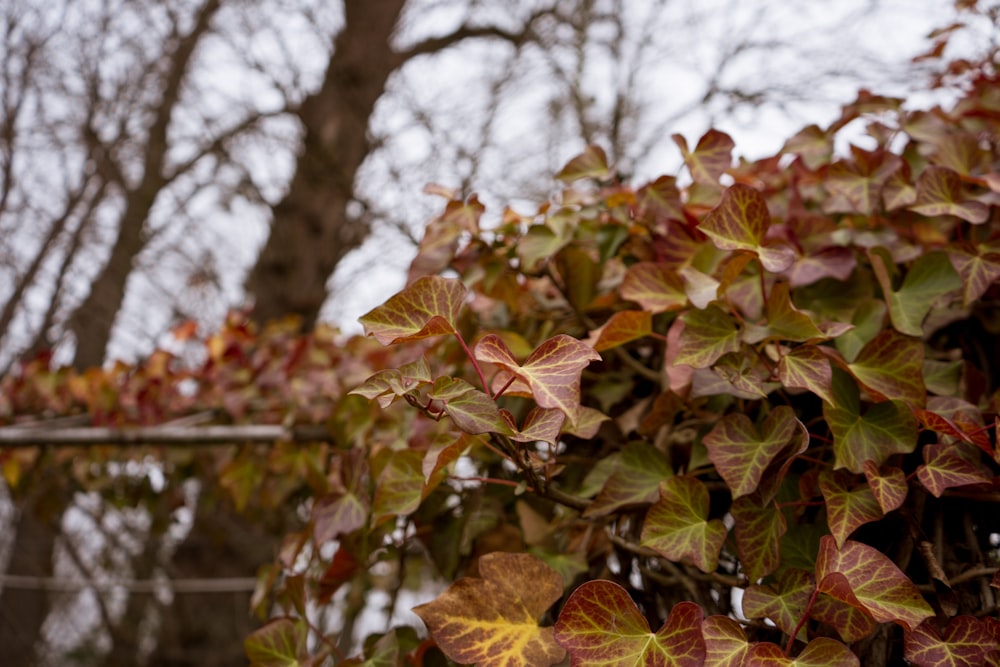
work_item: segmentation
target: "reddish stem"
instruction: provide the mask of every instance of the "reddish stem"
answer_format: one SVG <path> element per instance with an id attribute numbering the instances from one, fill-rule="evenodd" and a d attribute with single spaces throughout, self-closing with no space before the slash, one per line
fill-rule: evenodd
<path id="1" fill-rule="evenodd" d="M 512 375 L 510 379 L 497 391 L 493 398 L 499 398 L 513 383 L 517 378 Z"/>
<path id="2" fill-rule="evenodd" d="M 819 592 L 818 585 L 814 590 L 809 600 L 806 608 L 798 623 L 791 634 L 785 650 L 786 657 L 790 657 L 796 636 L 807 620 L 812 607 L 816 600 Z"/>
<path id="3" fill-rule="evenodd" d="M 473 353 L 467 345 L 460 333 L 456 329 L 455 334 L 462 348 L 471 362 L 478 376 L 486 394 L 491 398 L 494 397 L 487 383 L 482 369 L 475 358 Z"/>

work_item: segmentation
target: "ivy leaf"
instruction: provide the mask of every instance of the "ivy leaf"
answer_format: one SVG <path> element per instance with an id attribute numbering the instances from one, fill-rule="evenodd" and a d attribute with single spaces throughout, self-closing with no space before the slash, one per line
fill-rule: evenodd
<path id="1" fill-rule="evenodd" d="M 626 272 L 619 290 L 621 297 L 637 303 L 645 310 L 653 314 L 683 308 L 688 301 L 683 280 L 674 268 L 664 263 L 640 262 L 629 267 Z"/>
<path id="2" fill-rule="evenodd" d="M 720 281 L 713 277 L 690 266 L 684 266 L 680 271 L 680 275 L 684 279 L 685 289 L 688 299 L 692 305 L 699 309 L 707 308 L 710 303 L 717 298 Z"/>
<path id="3" fill-rule="evenodd" d="M 734 520 L 734 531 L 737 550 L 741 566 L 750 581 L 756 581 L 776 570 L 780 564 L 781 537 L 788 531 L 784 514 L 771 507 L 762 506 L 758 499 L 751 496 L 742 496 L 732 503 L 730 510 Z"/>
<path id="4" fill-rule="evenodd" d="M 370 400 L 377 400 L 381 407 L 386 407 L 399 398 L 408 394 L 421 386 L 432 382 L 431 371 L 425 359 L 422 357 L 417 360 L 403 366 L 398 369 L 388 369 L 376 372 L 363 383 L 347 393 L 360 395 Z"/>
<path id="5" fill-rule="evenodd" d="M 831 212 L 859 213 L 868 217 L 878 210 L 882 186 L 892 173 L 900 168 L 901 158 L 882 149 L 867 151 L 851 145 L 852 159 L 839 160 L 831 166 L 825 184 L 831 196 L 824 205 L 824 211 Z"/>
<path id="6" fill-rule="evenodd" d="M 946 489 L 975 484 L 990 483 L 994 475 L 979 462 L 977 453 L 960 444 L 949 444 L 925 445 L 922 450 L 924 464 L 917 467 L 917 477 L 923 486 L 936 497 L 940 497 Z"/>
<path id="7" fill-rule="evenodd" d="M 979 299 L 993 283 L 1000 279 L 1000 253 L 966 242 L 953 244 L 949 247 L 948 256 L 954 269 L 960 276 L 963 288 L 963 305 L 968 306 Z"/>
<path id="8" fill-rule="evenodd" d="M 893 261 L 883 249 L 875 249 L 869 252 L 869 258 L 887 303 L 893 326 L 900 332 L 912 336 L 923 337 L 922 323 L 936 300 L 946 294 L 961 287 L 961 280 L 944 252 L 930 252 L 919 257 L 910 268 L 899 290 L 893 290 L 889 271 Z"/>
<path id="9" fill-rule="evenodd" d="M 651 507 L 646 515 L 641 534 L 641 544 L 656 551 L 669 560 L 676 561 L 689 560 L 704 572 L 712 572 L 717 568 L 719 553 L 727 533 L 725 526 L 719 519 L 708 520 L 709 502 L 708 490 L 700 480 L 685 476 L 675 476 L 660 483 L 660 500 Z"/>
<path id="10" fill-rule="evenodd" d="M 377 526 L 386 520 L 398 516 L 406 516 L 416 511 L 424 497 L 433 489 L 440 480 L 439 476 L 427 482 L 423 472 L 423 453 L 415 450 L 387 451 L 388 460 L 381 469 L 378 476 L 371 510 L 373 526 Z"/>
<path id="11" fill-rule="evenodd" d="M 704 438 L 703 443 L 708 451 L 708 456 L 731 490 L 734 498 L 749 494 L 756 490 L 764 473 L 776 458 L 785 452 L 789 452 L 789 459 L 805 450 L 808 445 L 808 434 L 804 425 L 796 418 L 793 409 L 787 406 L 779 406 L 769 413 L 758 429 L 746 415 L 738 413 L 727 414 Z M 784 468 L 777 474 L 774 484 L 779 484 L 784 472 Z"/>
<path id="12" fill-rule="evenodd" d="M 786 142 L 782 150 L 783 153 L 792 153 L 798 155 L 808 169 L 815 170 L 824 165 L 829 163 L 833 152 L 833 138 L 830 132 L 823 130 L 813 123 L 800 131 Z"/>
<path id="13" fill-rule="evenodd" d="M 592 331 L 588 340 L 596 351 L 601 352 L 647 336 L 652 330 L 652 313 L 648 310 L 640 311 L 620 311 L 615 313 L 600 327 Z"/>
<path id="14" fill-rule="evenodd" d="M 368 490 L 369 466 L 363 450 L 358 449 L 334 459 L 334 468 L 340 468 L 330 475 L 334 481 L 335 488 L 333 492 L 316 500 L 312 506 L 313 538 L 317 544 L 323 544 L 341 535 L 349 534 L 366 526 L 369 518 L 369 494 Z"/>
<path id="15" fill-rule="evenodd" d="M 874 548 L 859 542 L 848 540 L 839 549 L 832 535 L 821 538 L 820 550 L 816 565 L 816 576 L 820 590 L 851 605 L 866 610 L 878 623 L 895 622 L 907 629 L 915 628 L 926 619 L 935 616 L 933 611 L 912 582 L 889 558 Z"/>
<path id="16" fill-rule="evenodd" d="M 705 619 L 702 624 L 702 633 L 706 648 L 706 658 L 704 663 L 705 667 L 743 667 L 749 646 L 745 633 L 739 623 L 729 617 L 718 615 L 714 615 Z"/>
<path id="17" fill-rule="evenodd" d="M 848 604 L 843 601 L 826 594 L 820 593 L 817 597 L 810 613 L 810 617 L 820 623 L 828 625 L 835 630 L 843 641 L 851 643 L 858 641 L 870 635 L 879 625 L 866 610 Z"/>
<path id="18" fill-rule="evenodd" d="M 823 339 L 827 337 L 823 331 L 819 328 L 809 315 L 798 309 L 793 305 L 790 296 L 790 288 L 788 283 L 777 282 L 773 287 L 767 303 L 767 326 L 769 336 L 783 340 L 797 342 Z"/>
<path id="19" fill-rule="evenodd" d="M 975 667 L 988 664 L 995 664 L 1000 646 L 983 622 L 971 616 L 963 615 L 952 619 L 941 635 L 937 632 L 932 621 L 926 621 L 912 630 L 904 633 L 904 658 L 917 667 Z"/>
<path id="20" fill-rule="evenodd" d="M 849 279 L 857 264 L 856 256 L 852 249 L 840 246 L 832 246 L 798 256 L 795 262 L 785 273 L 791 287 L 799 287 L 812 284 L 828 276 L 844 283 Z"/>
<path id="21" fill-rule="evenodd" d="M 676 185 L 676 178 L 664 175 L 659 177 L 654 181 L 641 187 L 637 193 L 638 203 L 643 214 L 652 213 L 658 219 L 685 221 L 685 216 L 679 190 Z"/>
<path id="22" fill-rule="evenodd" d="M 501 418 L 499 410 L 494 400 L 461 378 L 438 377 L 428 393 L 430 399 L 442 402 L 444 411 L 453 421 L 458 428 L 467 433 L 474 434 L 493 432 L 504 434 L 510 433 L 507 423 Z"/>
<path id="23" fill-rule="evenodd" d="M 518 241 L 516 250 L 520 264 L 525 272 L 530 273 L 538 270 L 540 264 L 552 257 L 570 242 L 572 235 L 571 228 L 566 228 L 560 233 L 555 232 L 547 225 L 532 225 Z"/>
<path id="24" fill-rule="evenodd" d="M 781 647 L 775 644 L 762 642 L 752 646 L 747 659 L 746 665 L 756 667 L 823 667 L 858 667 L 860 662 L 857 656 L 844 644 L 828 637 L 819 637 L 810 641 L 800 654 L 793 659 L 785 656 Z"/>
<path id="25" fill-rule="evenodd" d="M 253 632 L 244 642 L 244 649 L 252 667 L 297 667 L 309 664 L 307 644 L 308 627 L 303 619 L 279 618 L 268 623 Z"/>
<path id="26" fill-rule="evenodd" d="M 927 167 L 921 174 L 916 184 L 917 194 L 916 200 L 908 209 L 929 217 L 948 215 L 952 215 L 974 224 L 985 223 L 989 216 L 989 207 L 984 203 L 964 197 L 961 188 L 961 178 L 956 172 L 948 168 L 933 165 Z"/>
<path id="27" fill-rule="evenodd" d="M 824 498 L 827 512 L 827 519 L 831 532 L 839 548 L 859 526 L 882 518 L 883 513 L 870 488 L 866 485 L 853 490 L 850 488 L 851 476 L 840 471 L 832 472 L 827 470 L 820 475 L 819 485 Z"/>
<path id="28" fill-rule="evenodd" d="M 562 334 L 550 338 L 537 347 L 522 365 L 518 363 L 502 339 L 494 334 L 487 334 L 475 346 L 475 355 L 478 360 L 493 363 L 526 383 L 538 405 L 544 408 L 555 408 L 563 411 L 574 424 L 580 412 L 580 379 L 582 372 L 592 361 L 600 360 L 600 355 L 589 346 L 570 336 Z"/>
<path id="29" fill-rule="evenodd" d="M 599 493 L 585 511 L 583 516 L 590 517 L 604 516 L 622 508 L 653 503 L 658 499 L 660 483 L 673 475 L 673 471 L 665 454 L 653 446 L 642 442 L 628 443 L 622 450 L 613 471 L 610 475 Z"/>
<path id="30" fill-rule="evenodd" d="M 725 354 L 736 352 L 740 348 L 739 329 L 734 319 L 727 313 L 715 305 L 711 305 L 704 310 L 690 310 L 680 317 L 683 327 L 680 332 L 678 348 L 674 363 L 687 365 L 696 368 L 707 368 Z"/>
<path id="31" fill-rule="evenodd" d="M 873 461 L 866 461 L 864 465 L 864 474 L 874 497 L 883 513 L 888 513 L 902 506 L 908 493 L 908 488 L 905 474 L 901 469 L 891 466 L 881 470 Z"/>
<path id="32" fill-rule="evenodd" d="M 924 345 L 923 340 L 903 335 L 893 330 L 884 330 L 862 348 L 854 362 L 848 365 L 851 372 L 866 390 L 878 400 L 901 400 L 913 408 L 922 407 L 926 398 L 926 390 L 923 379 Z"/>
<path id="33" fill-rule="evenodd" d="M 815 394 L 831 405 L 834 401 L 832 390 L 832 379 L 833 375 L 829 357 L 814 346 L 800 346 L 783 355 L 778 364 L 778 379 L 784 387 L 805 389 Z"/>
<path id="34" fill-rule="evenodd" d="M 743 184 L 737 183 L 726 190 L 719 205 L 708 213 L 698 228 L 712 240 L 716 247 L 722 250 L 748 251 L 757 255 L 766 270 L 777 273 L 786 270 L 794 260 L 794 253 L 789 246 L 764 245 L 765 235 L 771 224 L 771 220 L 764 195 L 754 188 Z"/>
<path id="35" fill-rule="evenodd" d="M 456 662 L 484 667 L 543 667 L 557 663 L 564 658 L 565 652 L 555 641 L 552 628 L 539 627 L 538 618 L 562 596 L 563 585 L 561 576 L 537 558 L 525 553 L 494 552 L 484 555 L 479 561 L 480 578 L 463 577 L 452 584 L 433 601 L 417 606 L 413 610 L 423 621 L 437 644 L 448 658 Z"/>
<path id="36" fill-rule="evenodd" d="M 466 289 L 460 281 L 436 276 L 426 276 L 420 278 L 384 303 L 362 316 L 359 320 L 364 327 L 366 334 L 374 336 L 383 345 L 396 344 L 456 332 L 455 324 L 466 295 Z"/>
<path id="37" fill-rule="evenodd" d="M 505 409 L 501 409 L 500 413 L 506 423 L 511 434 L 511 439 L 520 442 L 534 442 L 541 441 L 554 445 L 558 439 L 559 434 L 566 420 L 565 414 L 561 410 L 541 408 L 536 405 L 528 414 L 521 429 L 517 428 L 513 415 Z"/>
<path id="38" fill-rule="evenodd" d="M 775 581 L 767 584 L 757 584 L 747 587 L 742 600 L 742 610 L 745 617 L 751 619 L 769 619 L 780 629 L 787 634 L 792 634 L 806 610 L 809 600 L 813 593 L 815 586 L 809 573 L 801 569 L 790 568 L 782 571 Z M 804 637 L 804 627 L 800 632 L 799 638 Z"/>
<path id="39" fill-rule="evenodd" d="M 694 151 L 690 151 L 686 141 L 682 135 L 676 134 L 671 136 L 680 149 L 686 166 L 695 182 L 707 185 L 717 185 L 722 174 L 732 166 L 732 150 L 735 146 L 734 140 L 727 134 L 711 128 L 706 134 L 701 137 Z"/>
<path id="40" fill-rule="evenodd" d="M 885 401 L 874 405 L 861 414 L 859 391 L 852 377 L 836 369 L 833 384 L 834 402 L 823 406 L 824 415 L 833 435 L 835 460 L 835 469 L 845 468 L 855 473 L 863 473 L 865 461 L 871 460 L 880 466 L 892 454 L 912 452 L 917 444 L 918 430 L 917 423 L 910 410 L 905 404 L 897 401 Z"/>
<path id="41" fill-rule="evenodd" d="M 599 180 L 605 180 L 611 175 L 606 153 L 599 145 L 588 145 L 581 154 L 574 157 L 556 174 L 555 178 L 568 183 L 577 180 L 588 178 Z"/>
<path id="42" fill-rule="evenodd" d="M 648 665 L 667 667 L 700 667 L 704 662 L 706 651 L 701 629 L 703 617 L 700 606 L 690 602 L 681 602 L 675 606 L 662 626 L 656 633 L 651 632 L 649 625 L 625 589 L 610 581 L 596 580 L 587 582 L 575 590 L 564 606 L 555 627 L 555 638 L 569 653 L 572 667 L 644 667 Z"/>
<path id="43" fill-rule="evenodd" d="M 928 400 L 928 409 L 917 411 L 916 416 L 926 428 L 977 447 L 990 457 L 994 457 L 994 448 L 988 433 L 983 427 L 982 414 L 977 407 L 961 399 L 952 397 L 934 396 Z"/>

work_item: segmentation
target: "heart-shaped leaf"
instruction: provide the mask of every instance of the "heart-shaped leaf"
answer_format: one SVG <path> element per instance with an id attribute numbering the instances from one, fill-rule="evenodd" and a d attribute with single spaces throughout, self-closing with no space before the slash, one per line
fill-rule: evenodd
<path id="1" fill-rule="evenodd" d="M 917 423 L 910 409 L 903 403 L 896 401 L 884 401 L 873 406 L 862 414 L 858 389 L 852 377 L 841 371 L 835 369 L 833 382 L 834 404 L 824 404 L 823 412 L 832 433 L 834 441 L 835 469 L 845 468 L 855 473 L 863 473 L 865 462 L 871 460 L 880 466 L 892 454 L 912 452 L 916 446 L 918 433 Z"/>
<path id="2" fill-rule="evenodd" d="M 936 497 L 940 497 L 946 489 L 968 485 L 990 483 L 994 474 L 979 461 L 977 451 L 962 443 L 948 444 L 925 445 L 922 450 L 924 464 L 917 467 L 917 477 L 923 486 Z"/>
<path id="3" fill-rule="evenodd" d="M 787 527 L 784 514 L 770 506 L 762 506 L 758 498 L 751 496 L 744 496 L 735 500 L 730 509 L 734 522 L 734 531 L 737 550 L 741 565 L 749 580 L 756 581 L 776 570 L 780 564 L 781 537 L 786 533 Z"/>
<path id="4" fill-rule="evenodd" d="M 796 258 L 790 247 L 782 245 L 768 245 L 764 243 L 767 230 L 772 223 L 764 195 L 754 188 L 743 184 L 737 183 L 726 190 L 719 205 L 710 212 L 697 228 L 707 235 L 720 250 L 749 251 L 757 255 L 766 270 L 777 273 L 786 270 Z"/>
<path id="5" fill-rule="evenodd" d="M 742 600 L 742 610 L 745 617 L 752 619 L 770 619 L 776 626 L 787 634 L 792 634 L 806 610 L 815 585 L 809 573 L 801 569 L 789 568 L 781 571 L 774 581 L 767 584 L 757 584 L 747 587 Z M 804 631 L 800 629 L 800 639 L 805 635 Z"/>
<path id="6" fill-rule="evenodd" d="M 916 202 L 908 208 L 926 216 L 952 215 L 974 224 L 984 223 L 989 218 L 989 207 L 982 202 L 966 198 L 962 192 L 960 176 L 954 170 L 933 165 L 927 167 L 921 174 L 916 184 L 917 193 Z"/>
<path id="7" fill-rule="evenodd" d="M 859 213 L 863 215 L 871 215 L 878 210 L 882 186 L 892 173 L 900 168 L 901 158 L 880 148 L 871 152 L 851 145 L 852 158 L 840 160 L 831 165 L 825 185 L 831 196 L 824 205 L 824 211 L 832 212 Z"/>
<path id="8" fill-rule="evenodd" d="M 820 550 L 816 565 L 816 577 L 820 590 L 851 605 L 865 610 L 878 622 L 895 622 L 907 629 L 914 628 L 935 614 L 911 580 L 886 556 L 874 548 L 859 542 L 848 540 L 839 548 L 832 536 L 824 536 L 821 541 Z"/>
<path id="9" fill-rule="evenodd" d="M 713 304 L 702 310 L 691 310 L 683 314 L 679 320 L 683 326 L 680 332 L 677 353 L 673 363 L 686 365 L 696 368 L 707 368 L 716 362 L 722 355 L 735 352 L 740 348 L 740 332 L 734 318 Z"/>
<path id="10" fill-rule="evenodd" d="M 875 499 L 884 514 L 901 507 L 908 493 L 908 488 L 905 473 L 897 467 L 886 467 L 882 469 L 872 461 L 866 461 L 864 465 L 864 473 L 869 486 Z"/>
<path id="11" fill-rule="evenodd" d="M 705 667 L 743 667 L 745 657 L 750 647 L 745 633 L 739 623 L 729 617 L 718 615 L 714 615 L 705 619 L 702 624 L 702 633 L 706 647 L 706 658 L 704 663 Z"/>
<path id="12" fill-rule="evenodd" d="M 836 540 L 838 546 L 842 546 L 851 533 L 863 524 L 878 520 L 884 515 L 871 490 L 867 485 L 852 489 L 850 486 L 851 476 L 841 471 L 836 472 L 824 471 L 820 476 L 819 485 L 826 503 L 827 518 L 831 533 Z"/>
<path id="13" fill-rule="evenodd" d="M 537 347 L 522 365 L 518 363 L 503 340 L 495 334 L 487 334 L 475 346 L 475 355 L 478 360 L 493 363 L 522 381 L 529 387 L 532 395 L 539 406 L 562 410 L 574 424 L 580 412 L 580 379 L 582 372 L 591 362 L 602 358 L 591 347 L 576 339 L 563 334 L 550 338 Z"/>
<path id="14" fill-rule="evenodd" d="M 606 515 L 625 507 L 654 503 L 659 496 L 660 483 L 674 474 L 666 456 L 654 446 L 640 442 L 628 443 L 622 450 L 614 469 L 599 493 L 585 511 L 584 516 L 593 517 Z"/>
<path id="15" fill-rule="evenodd" d="M 620 311 L 613 314 L 605 324 L 591 332 L 589 341 L 597 352 L 601 352 L 647 336 L 652 330 L 652 313 L 646 309 L 641 311 Z"/>
<path id="16" fill-rule="evenodd" d="M 782 385 L 789 388 L 805 389 L 815 394 L 828 403 L 833 403 L 832 382 L 833 375 L 829 357 L 814 346 L 800 346 L 783 355 L 778 364 L 778 377 Z"/>
<path id="17" fill-rule="evenodd" d="M 684 282 L 674 267 L 664 263 L 640 262 L 628 268 L 619 290 L 622 298 L 635 302 L 651 313 L 659 313 L 684 307 L 688 300 Z"/>
<path id="18" fill-rule="evenodd" d="M 705 135 L 700 138 L 694 151 L 690 151 L 686 141 L 681 134 L 673 134 L 672 138 L 681 150 L 684 161 L 694 181 L 701 184 L 712 185 L 718 184 L 720 176 L 732 165 L 732 150 L 735 146 L 734 140 L 727 134 L 711 128 Z"/>
<path id="19" fill-rule="evenodd" d="M 961 280 L 944 252 L 932 252 L 920 256 L 909 269 L 899 290 L 894 290 L 888 268 L 894 264 L 885 249 L 876 249 L 869 252 L 871 263 L 887 303 L 893 325 L 899 332 L 912 336 L 923 337 L 922 324 L 935 301 L 944 295 L 961 287 Z"/>
<path id="20" fill-rule="evenodd" d="M 603 180 L 611 176 L 606 153 L 599 145 L 588 145 L 581 154 L 574 157 L 556 174 L 555 178 L 565 182 L 570 182 L 585 178 Z"/>
<path id="21" fill-rule="evenodd" d="M 382 304 L 359 318 L 367 334 L 373 336 L 384 345 L 413 341 L 438 335 L 456 333 L 455 324 L 466 295 L 466 289 L 460 281 L 436 276 L 425 276 L 417 280 Z"/>
<path id="22" fill-rule="evenodd" d="M 766 469 L 785 451 L 790 457 L 800 453 L 808 446 L 808 434 L 804 425 L 796 418 L 793 410 L 787 406 L 779 406 L 770 412 L 758 428 L 746 415 L 738 413 L 726 415 L 703 439 L 709 458 L 732 491 L 734 499 L 749 494 L 756 490 Z M 780 471 L 774 481 L 775 486 L 779 485 L 782 475 Z"/>
<path id="23" fill-rule="evenodd" d="M 915 408 L 923 406 L 927 393 L 923 381 L 924 343 L 919 339 L 903 335 L 893 330 L 884 330 L 862 348 L 854 362 L 848 365 L 851 372 L 866 390 L 878 400 L 900 400 Z"/>
<path id="24" fill-rule="evenodd" d="M 1000 279 L 1000 253 L 996 249 L 970 243 L 958 243 L 952 245 L 948 251 L 948 257 L 953 267 L 961 279 L 963 291 L 963 305 L 969 306 L 983 295 L 990 286 Z"/>
<path id="25" fill-rule="evenodd" d="M 534 556 L 523 553 L 494 552 L 485 555 L 479 561 L 480 578 L 464 577 L 455 582 L 434 600 L 413 609 L 425 624 L 435 641 L 448 658 L 460 663 L 486 667 L 543 667 L 557 663 L 565 657 L 565 651 L 555 642 L 553 629 L 538 626 L 538 618 L 562 595 L 563 585 L 561 576 Z"/>
<path id="26" fill-rule="evenodd" d="M 441 402 L 445 412 L 453 421 L 458 428 L 467 433 L 474 434 L 493 432 L 504 434 L 510 433 L 506 422 L 501 418 L 499 410 L 494 400 L 461 378 L 438 377 L 428 393 L 428 398 Z"/>
<path id="27" fill-rule="evenodd" d="M 701 481 L 693 477 L 677 476 L 663 481 L 660 485 L 660 500 L 651 507 L 646 516 L 641 533 L 641 544 L 658 552 L 666 558 L 673 561 L 689 560 L 704 572 L 712 572 L 717 568 L 719 553 L 727 533 L 724 523 L 717 519 L 708 520 L 709 502 L 708 490 Z"/>
<path id="28" fill-rule="evenodd" d="M 244 642 L 244 649 L 252 667 L 300 667 L 310 663 L 307 644 L 308 626 L 303 619 L 280 618 L 271 621 L 253 632 Z"/>
<path id="29" fill-rule="evenodd" d="M 642 667 L 649 665 L 668 667 L 701 667 L 705 658 L 705 645 L 701 629 L 703 617 L 701 608 L 694 603 L 682 602 L 675 606 L 661 628 L 654 634 L 626 590 L 613 582 L 598 580 L 587 582 L 575 590 L 564 606 L 555 627 L 555 638 L 570 655 L 572 667 Z"/>
<path id="30" fill-rule="evenodd" d="M 952 619 L 940 635 L 931 621 L 926 621 L 914 629 L 904 633 L 904 658 L 917 667 L 959 667 L 995 664 L 1000 652 L 1000 644 L 981 620 L 963 615 Z"/>

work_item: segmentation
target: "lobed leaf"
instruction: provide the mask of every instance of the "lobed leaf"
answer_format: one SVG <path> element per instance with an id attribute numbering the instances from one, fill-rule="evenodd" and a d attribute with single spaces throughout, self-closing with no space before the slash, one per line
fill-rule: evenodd
<path id="1" fill-rule="evenodd" d="M 458 428 L 469 434 L 478 434 L 492 432 L 509 435 L 510 431 L 507 422 L 502 418 L 494 400 L 461 378 L 438 377 L 428 393 L 428 398 L 441 402 L 445 413 L 450 417 Z"/>
<path id="2" fill-rule="evenodd" d="M 751 252 L 757 255 L 766 270 L 777 273 L 786 270 L 796 258 L 790 247 L 765 245 L 765 236 L 771 221 L 764 195 L 754 188 L 744 184 L 738 183 L 726 189 L 720 203 L 702 221 L 698 229 L 708 236 L 719 249 Z"/>
<path id="3" fill-rule="evenodd" d="M 668 559 L 674 561 L 689 560 L 704 572 L 711 572 L 716 569 L 721 548 L 727 533 L 724 523 L 717 519 L 708 520 L 709 494 L 704 484 L 696 478 L 684 476 L 675 476 L 660 483 L 660 499 L 647 511 L 641 534 L 641 544 L 656 551 Z"/>
<path id="4" fill-rule="evenodd" d="M 382 305 L 375 308 L 364 315 L 359 320 L 364 327 L 366 334 L 374 336 L 383 345 L 402 343 L 439 335 L 455 333 L 457 319 L 466 295 L 466 289 L 460 281 L 434 276 L 425 276 L 417 280 L 392 297 Z"/>
<path id="5" fill-rule="evenodd" d="M 249 635 L 244 642 L 244 649 L 251 667 L 300 667 L 309 664 L 307 643 L 308 627 L 303 619 L 280 618 L 271 621 Z"/>
<path id="6" fill-rule="evenodd" d="M 718 615 L 714 615 L 705 619 L 702 624 L 702 634 L 705 642 L 706 650 L 705 667 L 742 667 L 750 646 L 745 633 L 739 623 L 729 617 Z"/>
<path id="7" fill-rule="evenodd" d="M 722 355 L 738 351 L 740 346 L 739 329 L 735 321 L 730 315 L 713 304 L 702 310 L 695 309 L 684 313 L 679 320 L 683 326 L 680 332 L 677 353 L 673 363 L 686 365 L 696 368 L 707 368 L 716 362 Z"/>
<path id="8" fill-rule="evenodd" d="M 581 154 L 574 157 L 556 174 L 555 178 L 562 181 L 567 182 L 588 178 L 599 180 L 606 180 L 611 174 L 606 153 L 599 145 L 588 145 Z"/>
<path id="9" fill-rule="evenodd" d="M 907 273 L 899 290 L 893 290 L 889 271 L 892 261 L 885 249 L 876 249 L 869 252 L 870 260 L 886 301 L 893 326 L 901 333 L 922 338 L 923 333 L 922 324 L 934 303 L 943 296 L 961 287 L 961 281 L 945 252 L 931 252 L 920 256 L 912 265 Z"/>
<path id="10" fill-rule="evenodd" d="M 732 150 L 736 145 L 728 134 L 711 128 L 700 138 L 694 151 L 690 151 L 686 141 L 681 134 L 673 134 L 672 138 L 681 150 L 684 161 L 694 181 L 701 184 L 712 185 L 718 184 L 720 176 L 732 165 Z"/>
<path id="11" fill-rule="evenodd" d="M 751 496 L 744 496 L 735 500 L 729 509 L 734 521 L 734 532 L 740 564 L 750 581 L 756 581 L 774 572 L 781 563 L 781 537 L 787 532 L 787 524 L 783 513 L 770 506 L 762 506 L 758 499 Z"/>
<path id="12" fill-rule="evenodd" d="M 587 582 L 575 590 L 564 606 L 555 627 L 555 639 L 569 652 L 572 667 L 644 667 L 651 665 L 666 667 L 700 667 L 704 662 L 706 651 L 701 629 L 703 617 L 700 606 L 690 602 L 681 602 L 675 606 L 661 628 L 655 633 L 651 632 L 647 622 L 624 588 L 610 581 L 596 580 Z"/>
<path id="13" fill-rule="evenodd" d="M 770 583 L 751 585 L 745 590 L 742 601 L 742 610 L 745 617 L 751 619 L 770 619 L 779 629 L 790 635 L 795 629 L 799 621 L 806 612 L 810 598 L 815 588 L 811 575 L 802 569 L 783 569 L 778 577 Z M 804 627 L 800 632 L 799 638 L 804 637 Z"/>
<path id="14" fill-rule="evenodd" d="M 783 355 L 778 364 L 778 377 L 783 387 L 805 389 L 817 395 L 827 403 L 831 404 L 835 401 L 832 391 L 832 382 L 833 374 L 829 357 L 814 346 L 800 346 Z"/>
<path id="15" fill-rule="evenodd" d="M 887 513 L 899 508 L 905 500 L 908 493 L 908 487 L 905 473 L 897 467 L 887 467 L 881 470 L 873 461 L 866 461 L 864 465 L 864 474 L 874 497 L 883 513 Z"/>
<path id="16" fill-rule="evenodd" d="M 948 250 L 948 257 L 954 269 L 961 278 L 963 293 L 963 305 L 969 306 L 982 297 L 986 290 L 1000 278 L 1000 253 L 991 247 L 964 242 L 951 245 Z"/>
<path id="17" fill-rule="evenodd" d="M 562 596 L 563 586 L 561 576 L 537 558 L 525 553 L 494 552 L 484 555 L 479 561 L 480 578 L 464 577 L 453 583 L 433 601 L 417 606 L 413 610 L 425 624 L 435 641 L 448 658 L 457 662 L 482 667 L 543 667 L 557 663 L 564 658 L 565 652 L 555 641 L 552 628 L 539 627 L 538 618 Z"/>
<path id="18" fill-rule="evenodd" d="M 623 508 L 653 503 L 658 499 L 660 483 L 674 474 L 667 458 L 662 451 L 651 445 L 641 442 L 633 442 L 624 446 L 613 470 L 601 490 L 584 512 L 584 516 L 591 517 L 604 516 Z"/>
<path id="19" fill-rule="evenodd" d="M 932 165 L 924 169 L 917 181 L 916 188 L 917 192 L 916 200 L 908 209 L 926 216 L 935 216 L 952 215 L 974 224 L 985 223 L 989 216 L 989 206 L 976 200 L 965 198 L 961 190 L 961 178 L 954 170 L 944 167 Z"/>
<path id="20" fill-rule="evenodd" d="M 640 311 L 620 311 L 615 313 L 600 327 L 591 332 L 589 341 L 597 352 L 601 352 L 647 336 L 652 330 L 652 313 L 648 310 Z"/>

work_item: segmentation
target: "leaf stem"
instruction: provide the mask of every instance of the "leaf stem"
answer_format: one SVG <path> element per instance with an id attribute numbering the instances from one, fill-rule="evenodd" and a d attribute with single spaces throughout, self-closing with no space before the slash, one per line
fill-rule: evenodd
<path id="1" fill-rule="evenodd" d="M 459 331 L 456 329 L 455 334 L 463 350 L 472 364 L 477 374 L 486 394 L 491 398 L 494 398 L 481 367 Z"/>
<path id="2" fill-rule="evenodd" d="M 791 653 L 796 637 L 808 618 L 812 608 L 819 594 L 818 584 L 814 589 L 801 618 L 793 630 L 785 649 L 785 653 L 786 657 L 790 657 Z"/>

